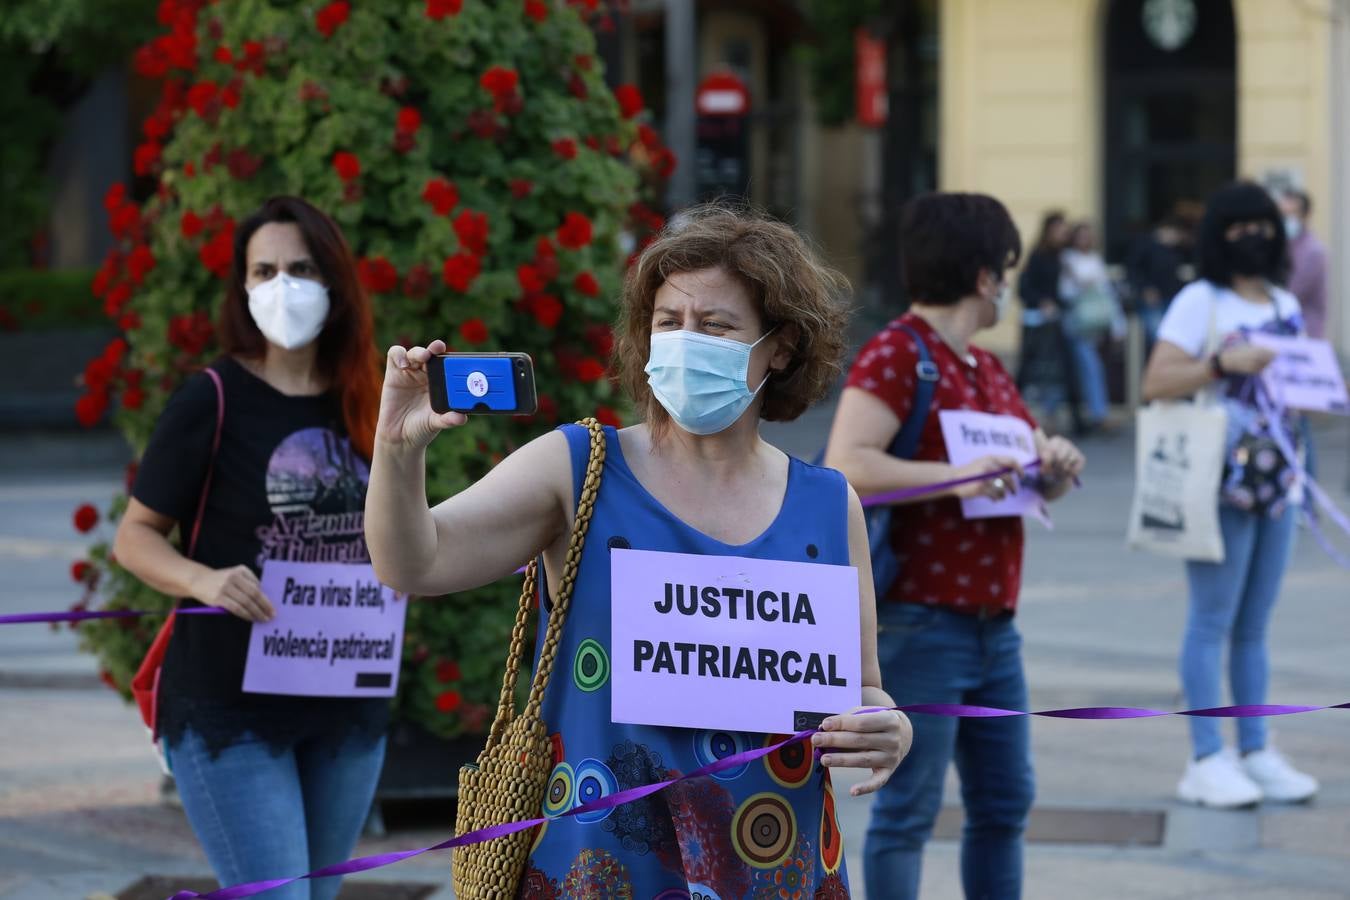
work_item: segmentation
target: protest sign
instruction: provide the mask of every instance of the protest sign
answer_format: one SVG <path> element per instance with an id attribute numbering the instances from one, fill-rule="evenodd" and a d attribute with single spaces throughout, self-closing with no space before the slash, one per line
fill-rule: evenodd
<path id="1" fill-rule="evenodd" d="M 1327 341 L 1301 337 L 1279 336 L 1256 332 L 1249 336 L 1253 344 L 1266 347 L 1276 352 L 1276 358 L 1262 373 L 1263 383 L 1273 399 L 1283 407 L 1311 411 L 1350 413 L 1350 398 L 1332 346 Z"/>
<path id="2" fill-rule="evenodd" d="M 1025 421 L 1016 417 L 961 410 L 940 410 L 939 420 L 949 461 L 953 465 L 959 467 L 984 457 L 995 455 L 1010 457 L 1025 466 L 1039 459 L 1032 428 Z M 962 499 L 963 515 L 968 519 L 1032 515 L 1049 524 L 1043 499 L 1028 482 L 1017 484 L 1016 475 L 1008 475 L 1003 478 L 1011 487 L 1016 483 L 1018 488 L 999 501 L 983 496 Z"/>
<path id="3" fill-rule="evenodd" d="M 854 567 L 786 561 L 614 549 L 610 551 L 612 586 L 612 719 L 624 723 L 789 734 L 824 715 L 849 711 L 861 703 L 861 651 L 858 574 Z"/>
<path id="4" fill-rule="evenodd" d="M 310 696 L 392 696 L 396 693 L 407 602 L 379 583 L 370 564 L 306 563 L 269 560 L 264 565 L 260 585 L 277 612 L 272 622 L 253 624 L 242 688 L 245 692 Z"/>

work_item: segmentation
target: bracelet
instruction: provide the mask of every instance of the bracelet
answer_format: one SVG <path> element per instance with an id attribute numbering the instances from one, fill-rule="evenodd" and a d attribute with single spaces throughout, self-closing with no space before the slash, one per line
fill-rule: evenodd
<path id="1" fill-rule="evenodd" d="M 1212 354 L 1209 360 L 1209 367 L 1212 375 L 1215 380 L 1220 380 L 1226 378 L 1228 374 L 1221 363 L 1220 353 L 1217 352 Z"/>

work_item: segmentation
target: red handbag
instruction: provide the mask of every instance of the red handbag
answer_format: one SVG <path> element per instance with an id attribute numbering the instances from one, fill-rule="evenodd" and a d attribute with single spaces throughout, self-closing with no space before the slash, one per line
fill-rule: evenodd
<path id="1" fill-rule="evenodd" d="M 171 611 L 152 643 L 131 682 L 131 692 L 140 712 L 142 720 L 151 733 L 152 741 L 158 742 L 157 715 L 157 701 L 162 665 L 174 628 L 176 613 Z M 213 382 L 218 400 L 215 431 L 207 470 L 190 536 L 187 552 L 189 558 L 194 554 L 201 526 L 217 453 L 220 444 L 224 413 L 224 393 L 220 375 L 209 367 L 204 370 Z"/>

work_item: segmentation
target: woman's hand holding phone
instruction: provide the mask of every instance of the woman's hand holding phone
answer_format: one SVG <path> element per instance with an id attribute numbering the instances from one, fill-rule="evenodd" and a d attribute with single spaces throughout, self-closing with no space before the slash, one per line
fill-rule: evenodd
<path id="1" fill-rule="evenodd" d="M 435 340 L 425 347 L 417 346 L 407 349 L 396 345 L 389 348 L 377 428 L 377 439 L 393 446 L 422 449 L 429 445 L 441 431 L 464 423 L 468 418 L 460 412 L 436 413 L 431 406 L 428 384 L 428 367 L 435 356 L 446 352 L 446 344 L 441 340 Z"/>

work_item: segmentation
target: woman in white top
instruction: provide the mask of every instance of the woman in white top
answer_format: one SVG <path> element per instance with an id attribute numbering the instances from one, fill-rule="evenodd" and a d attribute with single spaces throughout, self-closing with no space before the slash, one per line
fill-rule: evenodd
<path id="1" fill-rule="evenodd" d="M 1099 350 L 1100 342 L 1111 333 L 1118 317 L 1118 301 L 1104 261 L 1097 249 L 1095 231 L 1091 223 L 1084 221 L 1075 224 L 1070 230 L 1068 244 L 1061 254 L 1060 294 L 1067 306 L 1065 328 L 1073 353 L 1080 394 L 1083 400 L 1087 427 L 1091 429 L 1102 425 L 1109 411 L 1109 396 L 1105 368 Z"/>
<path id="2" fill-rule="evenodd" d="M 1226 555 L 1223 563 L 1187 562 L 1190 608 L 1180 665 L 1182 683 L 1190 708 L 1223 706 L 1221 679 L 1224 644 L 1228 643 L 1230 687 L 1234 704 L 1264 704 L 1268 678 L 1266 630 L 1289 558 L 1295 526 L 1294 473 L 1271 443 L 1270 430 L 1277 425 L 1293 438 L 1299 433 L 1298 422 L 1270 423 L 1254 408 L 1255 377 L 1273 360 L 1272 351 L 1249 342 L 1251 332 L 1300 334 L 1304 327 L 1296 298 L 1276 285 L 1286 266 L 1286 240 L 1279 211 L 1264 189 L 1241 181 L 1219 190 L 1208 202 L 1197 245 L 1201 278 L 1178 293 L 1162 322 L 1142 386 L 1146 400 L 1186 398 L 1204 389 L 1218 389 L 1229 418 L 1226 465 L 1218 499 Z M 1189 718 L 1194 755 L 1177 790 L 1183 800 L 1218 807 L 1248 806 L 1261 800 L 1302 801 L 1317 791 L 1317 781 L 1295 769 L 1268 745 L 1264 718 L 1238 719 L 1238 754 L 1224 748 L 1217 718 Z"/>

